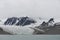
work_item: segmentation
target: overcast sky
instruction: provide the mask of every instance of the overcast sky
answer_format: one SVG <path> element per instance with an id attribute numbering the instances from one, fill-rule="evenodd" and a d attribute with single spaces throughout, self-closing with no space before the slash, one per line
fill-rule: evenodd
<path id="1" fill-rule="evenodd" d="M 59 19 L 60 15 L 60 0 L 0 0 L 0 18 L 3 18 L 15 16 L 34 16 L 47 17 L 58 17 Z"/>

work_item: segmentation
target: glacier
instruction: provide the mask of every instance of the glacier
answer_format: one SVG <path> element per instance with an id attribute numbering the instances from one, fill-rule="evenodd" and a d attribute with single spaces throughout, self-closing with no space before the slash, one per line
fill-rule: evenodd
<path id="1" fill-rule="evenodd" d="M 37 21 L 36 23 L 24 26 L 20 26 L 12 25 L 4 25 L 4 22 L 8 19 L 0 19 L 1 20 L 0 24 L 0 28 L 4 29 L 2 30 L 12 34 L 33 34 L 34 30 L 29 27 L 35 28 L 33 27 L 38 26 L 44 21 L 47 22 L 49 20 L 47 19 L 48 20 L 44 19 L 39 19 L 39 17 L 37 18 L 33 17 L 33 19 Z M 54 23 L 60 22 L 60 20 L 58 19 L 53 20 L 56 21 Z"/>

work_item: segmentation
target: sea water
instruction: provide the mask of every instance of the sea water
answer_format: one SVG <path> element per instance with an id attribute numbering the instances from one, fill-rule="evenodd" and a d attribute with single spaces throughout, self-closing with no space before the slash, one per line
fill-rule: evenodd
<path id="1" fill-rule="evenodd" d="M 60 35 L 0 35 L 0 40 L 60 40 Z"/>

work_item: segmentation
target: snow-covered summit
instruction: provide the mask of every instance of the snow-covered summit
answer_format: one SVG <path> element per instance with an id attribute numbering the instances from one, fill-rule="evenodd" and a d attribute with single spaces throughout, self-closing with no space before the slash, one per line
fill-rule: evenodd
<path id="1" fill-rule="evenodd" d="M 32 24 L 24 25 L 24 26 L 19 25 L 18 27 L 17 25 L 4 25 L 4 22 L 6 22 L 6 21 L 8 18 L 7 19 L 1 19 L 1 21 L 0 21 L 0 28 L 2 28 L 5 31 L 12 34 L 33 34 L 34 31 L 34 29 L 31 29 L 30 27 L 35 28 L 36 26 L 39 26 L 40 24 L 42 24 L 43 21 L 48 22 L 48 20 L 45 19 L 41 19 L 39 17 L 38 18 L 37 17 L 35 18 L 35 17 L 30 17 L 30 18 L 28 18 L 29 22 L 31 20 L 37 21 L 35 23 L 31 23 Z M 55 18 L 54 23 L 56 23 L 57 21 L 60 22 L 58 19 L 56 20 Z M 16 24 L 18 21 L 16 23 L 13 24 Z M 21 21 L 19 21 L 20 23 Z M 28 21 L 26 21 L 27 23 Z M 17 19 L 17 18 L 16 18 Z M 20 19 L 19 20 L 20 20 Z"/>

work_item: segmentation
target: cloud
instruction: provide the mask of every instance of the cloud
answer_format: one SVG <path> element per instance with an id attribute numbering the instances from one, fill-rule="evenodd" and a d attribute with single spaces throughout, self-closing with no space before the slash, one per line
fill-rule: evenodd
<path id="1" fill-rule="evenodd" d="M 60 16 L 59 12 L 60 13 L 59 9 L 60 11 L 60 1 L 58 0 L 1 0 L 0 3 L 0 17 L 5 17 L 18 16 L 27 16 L 25 15 L 31 16 L 35 16 L 48 17 L 60 17 L 59 14 Z"/>

